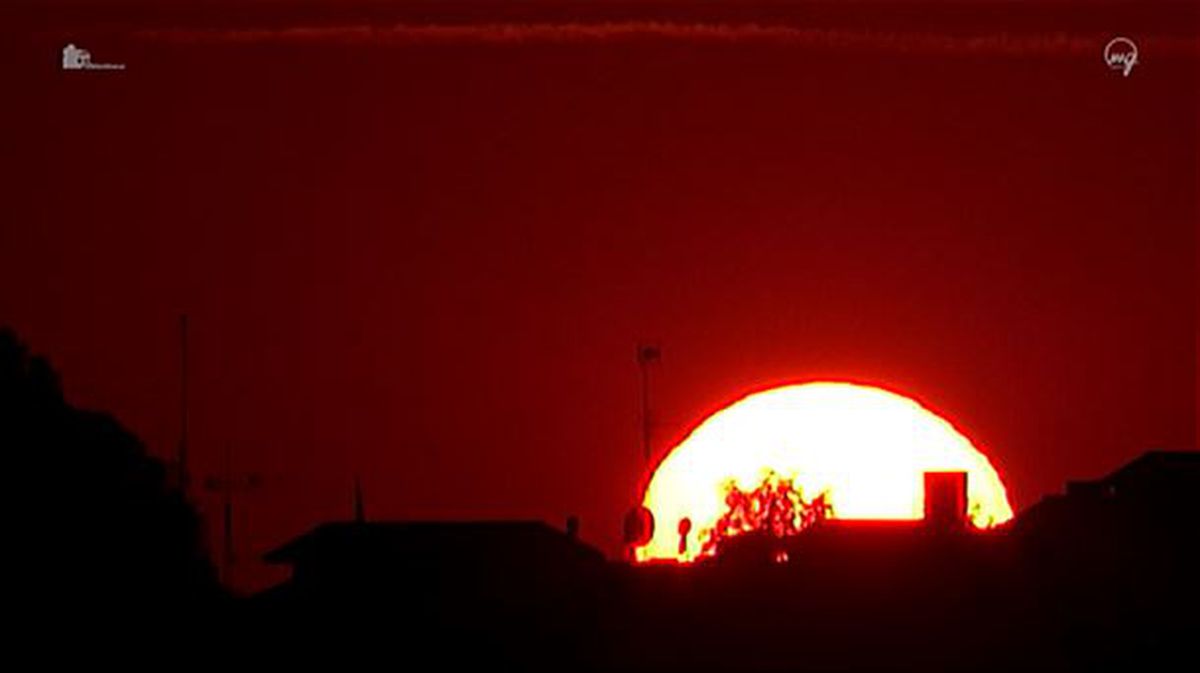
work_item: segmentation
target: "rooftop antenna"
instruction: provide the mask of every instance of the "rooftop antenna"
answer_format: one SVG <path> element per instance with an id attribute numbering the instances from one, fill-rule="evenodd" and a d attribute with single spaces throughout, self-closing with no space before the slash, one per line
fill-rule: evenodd
<path id="1" fill-rule="evenodd" d="M 180 395 L 180 436 L 179 440 L 176 466 L 178 487 L 182 493 L 186 494 L 189 483 L 188 464 L 188 320 L 187 314 L 181 314 L 179 319 Z"/>
<path id="2" fill-rule="evenodd" d="M 353 485 L 353 497 L 354 519 L 355 523 L 365 523 L 366 519 L 365 514 L 364 497 L 361 480 L 358 474 L 355 474 Z"/>
<path id="3" fill-rule="evenodd" d="M 658 345 L 643 345 L 638 346 L 637 357 L 641 381 L 641 421 L 643 457 L 648 465 L 650 463 L 652 452 L 652 422 L 650 398 L 650 364 L 661 361 L 661 350 Z"/>

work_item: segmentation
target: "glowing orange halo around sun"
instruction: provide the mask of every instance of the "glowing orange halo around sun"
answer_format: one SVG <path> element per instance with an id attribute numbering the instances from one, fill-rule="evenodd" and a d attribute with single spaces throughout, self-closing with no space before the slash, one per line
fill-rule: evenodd
<path id="1" fill-rule="evenodd" d="M 744 491 L 755 488 L 769 472 L 795 481 L 807 499 L 826 491 L 836 519 L 919 519 L 923 513 L 923 472 L 960 470 L 968 472 L 968 512 L 975 527 L 991 527 L 1013 517 L 1004 486 L 986 457 L 949 423 L 909 398 L 877 388 L 849 383 L 817 382 L 779 387 L 750 395 L 710 415 L 661 461 L 646 489 L 642 504 L 653 513 L 657 523 L 652 539 L 636 551 L 638 560 L 667 559 L 693 561 L 702 546 L 698 543 L 724 511 L 726 490 L 731 482 Z M 693 541 L 681 556 L 677 523 L 686 516 L 692 522 Z"/>

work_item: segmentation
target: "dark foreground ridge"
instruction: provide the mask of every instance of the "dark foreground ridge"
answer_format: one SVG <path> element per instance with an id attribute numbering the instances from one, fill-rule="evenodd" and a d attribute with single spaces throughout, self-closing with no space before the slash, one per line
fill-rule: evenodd
<path id="1" fill-rule="evenodd" d="M 1173 661 L 1197 627 L 1197 506 L 1192 496 L 1200 486 L 1200 452 L 1150 452 L 1102 480 L 1070 483 L 1065 495 L 1048 497 L 1001 530 L 983 533 L 910 522 L 826 522 L 785 540 L 745 537 L 712 560 L 692 566 L 615 564 L 569 534 L 537 522 L 383 523 L 326 523 L 269 554 L 268 561 L 292 566 L 292 579 L 249 600 L 248 616 L 278 634 L 280 649 L 299 636 L 307 642 L 354 644 L 354 652 L 396 652 L 445 665 L 468 663 L 496 668 L 576 670 L 1090 670 L 1126 667 L 1136 671 Z"/>
<path id="2" fill-rule="evenodd" d="M 263 665 L 347 669 L 361 665 L 417 670 L 692 671 L 906 671 L 1175 670 L 1194 659 L 1193 638 L 1200 629 L 1197 532 L 1200 452 L 1150 452 L 1101 480 L 1069 483 L 1065 493 L 1047 498 L 998 531 L 976 532 L 962 525 L 966 485 L 959 472 L 927 474 L 926 519 L 918 522 L 822 521 L 787 538 L 735 535 L 710 560 L 690 566 L 612 562 L 577 538 L 577 523 L 561 531 L 540 522 L 327 522 L 269 554 L 267 561 L 291 566 L 292 578 L 255 596 L 237 600 L 222 593 L 200 539 L 199 519 L 161 464 L 112 418 L 65 403 L 56 375 L 44 359 L 32 357 L 11 331 L 0 330 L 0 443 L 17 462 L 16 502 L 31 503 L 12 536 L 18 627 L 53 636 L 53 654 L 95 659 L 92 642 L 133 661 L 165 649 L 173 660 L 203 658 Z"/>

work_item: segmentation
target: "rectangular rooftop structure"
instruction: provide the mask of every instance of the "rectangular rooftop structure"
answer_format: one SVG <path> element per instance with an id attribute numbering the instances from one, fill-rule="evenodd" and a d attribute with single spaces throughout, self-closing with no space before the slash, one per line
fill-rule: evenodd
<path id="1" fill-rule="evenodd" d="M 940 529 L 957 529 L 966 527 L 968 520 L 967 475 L 966 471 L 949 471 L 945 472 L 924 472 L 924 516 L 926 525 Z"/>

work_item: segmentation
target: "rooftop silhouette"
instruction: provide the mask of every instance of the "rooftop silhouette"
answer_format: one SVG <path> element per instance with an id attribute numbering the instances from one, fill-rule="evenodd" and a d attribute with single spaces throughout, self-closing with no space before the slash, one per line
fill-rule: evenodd
<path id="1" fill-rule="evenodd" d="M 1065 494 L 1050 496 L 999 529 L 983 532 L 965 527 L 965 479 L 954 473 L 930 475 L 930 518 L 924 521 L 824 520 L 794 535 L 779 537 L 760 531 L 735 536 L 712 557 L 690 565 L 609 561 L 571 535 L 537 522 L 397 522 L 324 524 L 268 554 L 268 560 L 293 566 L 293 579 L 256 597 L 256 609 L 287 621 L 294 630 L 338 628 L 347 612 L 387 610 L 386 622 L 373 622 L 366 632 L 383 629 L 388 641 L 362 640 L 379 646 L 400 637 L 408 648 L 443 657 L 537 669 L 565 666 L 593 670 L 1019 670 L 1050 668 L 1086 671 L 1113 663 L 1149 665 L 1181 651 L 1195 625 L 1196 505 L 1189 496 L 1197 490 L 1200 453 L 1155 451 L 1094 482 L 1072 482 Z M 465 633 L 484 648 L 442 649 L 443 639 Z"/>

